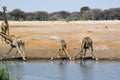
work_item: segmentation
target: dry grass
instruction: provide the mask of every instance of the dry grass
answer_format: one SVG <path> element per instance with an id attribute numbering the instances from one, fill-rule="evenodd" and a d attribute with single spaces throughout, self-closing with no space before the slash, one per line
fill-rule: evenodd
<path id="1" fill-rule="evenodd" d="M 116 21 L 118 20 L 114 21 L 73 21 L 66 23 L 68 22 L 62 21 L 40 21 L 42 22 L 36 21 L 19 21 L 21 22 L 13 21 L 9 21 L 10 27 L 10 34 L 14 34 L 18 36 L 20 36 L 25 40 L 26 44 L 26 49 L 27 57 L 32 58 L 48 58 L 52 56 L 56 51 L 59 46 L 59 43 L 61 39 L 65 39 L 67 43 L 68 49 L 69 54 L 72 56 L 79 51 L 82 39 L 87 36 L 90 36 L 93 40 L 94 44 L 94 48 L 101 45 L 106 45 L 104 46 L 108 47 L 108 50 L 104 50 L 100 49 L 101 50 L 95 50 L 95 55 L 100 58 L 103 59 L 111 58 L 114 59 L 120 59 L 119 48 L 120 50 L 120 21 Z M 1 51 L 0 53 L 1 55 L 5 53 L 7 49 L 5 49 L 5 45 L 4 44 L 0 44 L 3 46 L 0 46 L 1 50 L 3 49 L 4 49 L 4 51 Z"/>

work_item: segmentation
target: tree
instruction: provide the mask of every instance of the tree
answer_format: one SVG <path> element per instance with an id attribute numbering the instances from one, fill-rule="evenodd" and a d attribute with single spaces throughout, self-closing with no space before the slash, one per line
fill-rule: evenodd
<path id="1" fill-rule="evenodd" d="M 14 9 L 13 11 L 9 13 L 12 19 L 15 20 L 20 21 L 21 20 L 25 20 L 26 17 L 25 12 L 24 12 L 19 9 Z"/>
<path id="2" fill-rule="evenodd" d="M 86 6 L 85 6 L 81 8 L 80 11 L 80 15 L 82 18 L 82 20 L 91 20 L 92 18 L 92 13 L 90 8 Z"/>
<path id="3" fill-rule="evenodd" d="M 34 13 L 30 12 L 29 12 L 27 13 L 26 14 L 26 20 L 31 21 L 35 20 L 34 15 L 35 17 Z"/>
<path id="4" fill-rule="evenodd" d="M 101 16 L 102 14 L 101 18 L 102 16 L 103 20 L 120 20 L 120 8 L 113 8 L 111 9 L 107 9 L 103 11 L 102 10 Z"/>
<path id="5" fill-rule="evenodd" d="M 104 10 L 98 9 L 90 9 L 89 7 L 85 6 L 81 8 L 80 11 L 81 12 L 73 12 L 71 13 L 66 11 L 62 11 L 50 13 L 48 13 L 44 11 L 29 12 L 25 12 L 19 9 L 15 9 L 12 11 L 7 13 L 7 19 L 10 20 L 15 20 L 19 21 L 23 20 L 27 20 L 34 21 L 32 20 L 44 21 L 51 20 L 68 21 L 75 20 L 73 21 L 80 20 L 120 20 L 120 8 L 113 8 Z M 0 11 L 0 20 L 3 20 L 3 12 Z"/>
<path id="6" fill-rule="evenodd" d="M 3 20 L 3 12 L 0 11 L 0 20 Z"/>
<path id="7" fill-rule="evenodd" d="M 67 18 L 67 20 L 72 21 L 80 20 L 80 13 L 78 12 L 74 12 L 70 13 L 70 14 Z"/>
<path id="8" fill-rule="evenodd" d="M 61 18 L 61 14 L 60 16 L 58 12 L 54 12 L 49 15 L 49 20 L 53 20 L 51 21 L 56 20 L 57 20 Z"/>
<path id="9" fill-rule="evenodd" d="M 43 21 L 47 21 L 48 19 L 48 13 L 46 12 L 40 11 L 38 11 L 34 13 L 35 17 L 34 16 L 35 20 Z"/>
<path id="10" fill-rule="evenodd" d="M 60 11 L 58 12 L 54 12 L 49 15 L 49 20 L 66 20 L 66 18 L 71 14 L 68 12 L 64 11 Z"/>
<path id="11" fill-rule="evenodd" d="M 120 20 L 120 8 L 112 8 L 108 10 L 106 10 L 108 19 L 113 20 L 117 19 Z"/>
<path id="12" fill-rule="evenodd" d="M 85 20 L 92 20 L 92 11 L 90 10 L 85 11 L 82 15 L 82 19 Z"/>
<path id="13" fill-rule="evenodd" d="M 92 20 L 101 20 L 102 16 L 102 14 L 101 16 L 102 10 L 98 9 L 93 9 L 92 12 Z"/>
<path id="14" fill-rule="evenodd" d="M 61 12 L 57 12 L 61 15 L 62 18 L 66 19 L 70 14 L 69 12 L 65 11 L 59 11 Z"/>
<path id="15" fill-rule="evenodd" d="M 92 10 L 87 6 L 85 6 L 81 8 L 80 11 L 81 14 L 84 14 L 85 11 Z"/>

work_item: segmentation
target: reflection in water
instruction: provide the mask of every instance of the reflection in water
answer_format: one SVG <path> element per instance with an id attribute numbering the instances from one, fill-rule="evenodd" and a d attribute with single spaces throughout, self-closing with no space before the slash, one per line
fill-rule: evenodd
<path id="1" fill-rule="evenodd" d="M 58 69 L 59 71 L 58 72 L 60 80 L 66 80 L 64 79 L 68 80 L 66 76 L 67 76 L 66 68 L 67 64 L 67 62 L 65 61 L 61 61 L 63 60 L 59 61 Z"/>
<path id="2" fill-rule="evenodd" d="M 102 62 L 88 61 L 84 62 L 76 61 L 70 61 L 64 60 L 62 61 L 38 61 L 28 62 L 6 61 L 0 63 L 0 67 L 3 67 L 9 72 L 11 80 L 118 80 L 120 77 L 120 67 L 119 69 L 120 63 L 116 61 L 107 62 L 107 61 Z"/>
<path id="3" fill-rule="evenodd" d="M 89 65 L 85 62 L 81 62 L 80 65 L 81 72 L 82 80 L 94 80 L 93 67 L 93 63 L 89 63 Z M 91 78 L 91 76 L 92 76 L 92 77 Z"/>
<path id="4" fill-rule="evenodd" d="M 55 62 L 57 61 L 52 61 L 52 62 L 56 67 L 57 74 L 56 79 L 59 80 L 68 80 L 67 77 L 67 69 L 66 69 L 68 64 L 69 64 L 70 61 L 65 60 L 61 60 L 59 61 Z"/>
<path id="5" fill-rule="evenodd" d="M 1 65 L 4 69 L 6 69 L 9 74 L 11 80 L 23 80 L 24 72 L 24 61 L 23 63 L 21 62 L 16 62 L 12 61 L 14 62 L 1 62 L 0 66 Z"/>

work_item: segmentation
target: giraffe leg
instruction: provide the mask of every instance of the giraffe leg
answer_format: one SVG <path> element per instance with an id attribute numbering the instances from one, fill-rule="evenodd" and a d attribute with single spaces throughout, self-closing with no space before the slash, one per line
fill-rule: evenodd
<path id="1" fill-rule="evenodd" d="M 20 52 L 20 54 L 23 59 L 23 60 L 27 60 L 26 59 L 23 55 L 19 47 L 17 45 L 16 47 L 18 51 L 19 54 Z"/>
<path id="2" fill-rule="evenodd" d="M 81 52 L 81 49 L 75 56 L 74 58 L 73 56 L 73 61 L 77 56 L 78 58 L 78 54 L 79 56 Z"/>
<path id="3" fill-rule="evenodd" d="M 4 55 L 2 56 L 4 57 L 0 58 L 0 60 L 1 60 L 7 56 L 12 50 L 14 48 L 11 47 L 8 52 Z"/>
<path id="4" fill-rule="evenodd" d="M 18 52 L 17 50 L 15 54 L 15 55 L 12 56 L 12 58 L 15 58 Z"/>
<path id="5" fill-rule="evenodd" d="M 59 48 L 57 51 L 53 56 L 52 58 L 51 56 L 51 60 L 53 60 L 55 56 L 59 54 L 60 50 Z"/>
<path id="6" fill-rule="evenodd" d="M 70 61 L 71 59 L 71 58 L 68 54 L 66 49 L 64 49 L 64 51 L 67 56 L 67 58 L 68 56 Z"/>
<path id="7" fill-rule="evenodd" d="M 98 58 L 96 58 L 93 52 L 93 48 L 91 48 L 91 50 L 92 58 L 96 60 L 97 62 L 98 60 Z"/>
<path id="8" fill-rule="evenodd" d="M 25 59 L 25 51 L 22 52 L 24 57 Z"/>
<path id="9" fill-rule="evenodd" d="M 96 60 L 97 62 L 98 60 L 98 58 L 96 58 L 93 52 L 93 45 L 91 45 L 91 50 L 92 58 Z"/>
<path id="10" fill-rule="evenodd" d="M 83 49 L 82 60 L 84 61 L 87 49 Z"/>
<path id="11" fill-rule="evenodd" d="M 6 27 L 4 32 L 5 36 L 7 31 L 6 29 Z M 6 44 L 7 42 L 6 38 L 5 37 L 4 40 Z"/>
<path id="12" fill-rule="evenodd" d="M 7 33 L 9 36 L 9 27 L 8 25 Z"/>
<path id="13" fill-rule="evenodd" d="M 22 50 L 22 54 L 25 58 L 25 46 L 24 42 L 21 46 Z"/>
<path id="14" fill-rule="evenodd" d="M 75 59 L 80 53 L 81 52 L 77 53 L 78 54 L 74 56 L 76 57 L 72 58 Z"/>

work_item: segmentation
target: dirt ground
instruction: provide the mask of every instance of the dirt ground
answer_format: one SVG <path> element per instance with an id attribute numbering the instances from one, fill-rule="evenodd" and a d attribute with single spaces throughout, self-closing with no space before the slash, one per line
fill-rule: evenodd
<path id="1" fill-rule="evenodd" d="M 118 20 L 114 21 L 72 21 L 68 22 L 62 21 L 40 21 L 42 22 L 36 21 L 18 21 L 20 22 L 14 21 L 9 21 L 10 29 L 10 34 L 13 35 L 19 36 L 25 41 L 26 47 L 26 57 L 29 59 L 49 59 L 52 55 L 56 53 L 57 50 L 60 46 L 60 40 L 63 39 L 65 40 L 67 44 L 67 48 L 68 54 L 72 57 L 74 57 L 79 51 L 81 47 L 81 43 L 83 38 L 87 36 L 91 37 L 93 41 L 94 51 L 95 56 L 102 60 L 104 59 L 111 60 L 120 60 L 120 21 L 116 21 Z M 0 40 L 0 57 L 5 54 L 9 50 L 10 46 L 9 44 L 5 44 L 2 40 L 2 37 Z M 16 51 L 15 49 L 5 58 L 11 58 L 11 57 L 15 52 Z M 91 56 L 90 51 L 88 51 L 86 56 Z M 19 56 L 20 55 L 16 56 L 19 57 Z M 0 23 L 1 25 L 1 21 Z"/>

